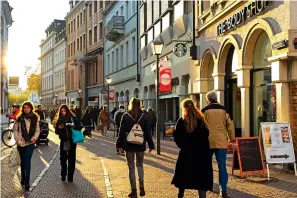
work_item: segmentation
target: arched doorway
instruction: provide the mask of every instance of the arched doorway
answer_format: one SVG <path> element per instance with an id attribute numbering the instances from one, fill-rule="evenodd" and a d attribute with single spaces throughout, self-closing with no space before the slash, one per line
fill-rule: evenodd
<path id="1" fill-rule="evenodd" d="M 145 108 L 148 108 L 148 88 L 146 85 L 144 88 L 143 100 L 142 103 Z"/>
<path id="2" fill-rule="evenodd" d="M 134 92 L 133 97 L 139 98 L 139 89 L 137 88 L 135 88 Z"/>
<path id="3" fill-rule="evenodd" d="M 224 100 L 224 104 L 231 119 L 233 120 L 235 129 L 235 134 L 238 138 L 242 136 L 241 131 L 241 125 L 242 127 L 241 120 L 241 93 L 240 89 L 237 85 L 237 78 L 238 78 L 236 70 L 237 70 L 239 61 L 238 58 L 238 52 L 235 47 L 232 43 L 227 43 L 224 48 L 223 52 L 225 55 L 225 65 L 224 69 L 225 77 Z"/>
<path id="4" fill-rule="evenodd" d="M 125 107 L 128 107 L 129 101 L 130 100 L 129 95 L 129 90 L 126 90 L 124 98 L 124 103 Z"/>
<path id="5" fill-rule="evenodd" d="M 118 109 L 119 105 L 119 94 L 120 93 L 116 92 L 115 97 L 115 107 L 117 107 Z"/>
<path id="6" fill-rule="evenodd" d="M 260 136 L 260 122 L 276 122 L 276 89 L 274 85 L 271 80 L 271 67 L 270 63 L 267 58 L 272 56 L 272 52 L 270 40 L 267 33 L 263 29 L 258 29 L 252 34 L 250 41 L 255 39 L 251 39 L 256 36 L 256 40 L 252 43 L 253 41 L 248 42 L 246 50 L 253 49 L 252 58 L 253 64 L 252 62 L 253 67 L 251 71 L 251 95 L 252 105 L 251 110 L 252 136 Z"/>
<path id="7" fill-rule="evenodd" d="M 207 91 L 211 91 L 214 90 L 214 80 L 213 76 L 214 68 L 214 60 L 212 55 L 210 51 L 211 50 L 207 50 L 204 55 L 202 62 L 201 74 L 201 78 L 206 78 L 207 80 Z"/>

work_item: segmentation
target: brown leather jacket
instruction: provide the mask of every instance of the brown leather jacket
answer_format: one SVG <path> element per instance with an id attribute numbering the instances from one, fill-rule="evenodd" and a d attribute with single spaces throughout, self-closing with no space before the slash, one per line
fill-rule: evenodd
<path id="1" fill-rule="evenodd" d="M 99 116 L 99 120 L 101 125 L 104 126 L 108 126 L 109 122 L 109 117 L 107 112 L 103 110 L 101 110 Z"/>
<path id="2" fill-rule="evenodd" d="M 226 112 L 226 108 L 223 106 L 217 103 L 210 103 L 209 105 L 202 109 L 203 114 L 204 112 L 205 119 L 208 125 L 209 133 L 209 137 L 210 147 L 214 149 L 221 148 L 227 148 L 227 144 L 228 138 L 232 141 L 235 140 L 235 131 L 233 122 L 230 118 L 229 114 Z"/>

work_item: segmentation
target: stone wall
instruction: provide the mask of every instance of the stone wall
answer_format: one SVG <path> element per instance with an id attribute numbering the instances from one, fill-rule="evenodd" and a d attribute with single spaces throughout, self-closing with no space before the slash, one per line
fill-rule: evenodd
<path id="1" fill-rule="evenodd" d="M 289 82 L 290 96 L 290 100 L 289 98 L 290 104 L 290 121 L 292 136 L 295 149 L 296 151 L 297 149 L 297 82 L 291 82 L 290 84 Z"/>

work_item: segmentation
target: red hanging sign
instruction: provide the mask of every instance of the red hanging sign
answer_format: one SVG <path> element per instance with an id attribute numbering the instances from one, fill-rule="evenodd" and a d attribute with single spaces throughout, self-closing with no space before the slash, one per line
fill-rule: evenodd
<path id="1" fill-rule="evenodd" d="M 113 101 L 115 97 L 115 91 L 114 87 L 110 87 L 109 90 L 109 101 Z"/>
<path id="2" fill-rule="evenodd" d="M 171 91 L 172 86 L 171 83 L 171 62 L 169 61 L 160 61 L 160 92 L 167 92 Z"/>

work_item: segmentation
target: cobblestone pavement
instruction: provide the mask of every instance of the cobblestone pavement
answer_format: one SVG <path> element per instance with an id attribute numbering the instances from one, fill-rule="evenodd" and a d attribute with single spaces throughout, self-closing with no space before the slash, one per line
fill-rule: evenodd
<path id="1" fill-rule="evenodd" d="M 3 145 L 1 144 L 1 156 L 8 155 L 1 160 L 1 198 L 6 198 L 19 197 L 23 194 L 23 190 L 20 184 L 20 170 L 19 166 L 17 167 L 11 168 L 8 163 L 9 153 L 11 149 L 6 147 L 2 147 Z M 31 181 L 32 184 L 41 172 L 47 165 L 56 151 L 59 143 L 58 137 L 53 132 L 49 132 L 49 137 L 50 141 L 48 146 L 44 145 L 40 145 L 34 152 L 32 158 Z"/>
<path id="2" fill-rule="evenodd" d="M 89 139 L 77 147 L 77 159 L 76 170 L 73 183 L 63 182 L 60 179 L 60 162 L 58 156 L 55 160 L 36 187 L 31 191 L 28 197 L 100 197 L 119 198 L 126 197 L 130 190 L 128 175 L 128 169 L 125 156 L 116 154 L 115 147 L 115 139 L 112 138 L 113 134 L 109 132 L 107 137 L 103 137 L 100 133 L 93 133 L 93 139 Z M 228 158 L 228 171 L 229 175 L 228 194 L 233 197 L 297 197 L 297 179 L 292 172 L 288 172 L 276 169 L 272 167 L 271 171 L 272 180 L 263 182 L 255 182 L 251 180 L 256 178 L 241 179 L 239 176 L 239 171 L 235 171 L 235 176 L 230 175 L 231 171 L 231 158 Z M 161 146 L 162 155 L 156 155 L 155 151 L 151 154 L 146 153 L 145 158 L 145 186 L 147 195 L 144 197 L 153 198 L 175 198 L 178 190 L 171 184 L 172 176 L 174 171 L 178 150 L 173 141 L 165 141 L 161 140 Z M 218 171 L 216 163 L 214 159 L 213 163 L 214 167 L 214 181 L 215 183 L 214 192 L 208 192 L 208 197 L 214 198 L 218 197 Z M 197 193 L 192 190 L 186 190 L 185 198 L 192 198 L 197 197 Z M 19 185 L 15 178 L 20 176 L 18 172 L 14 178 L 11 185 L 9 185 L 14 187 L 6 191 L 17 190 L 16 186 Z M 20 194 L 8 194 L 8 197 L 16 197 Z"/>

